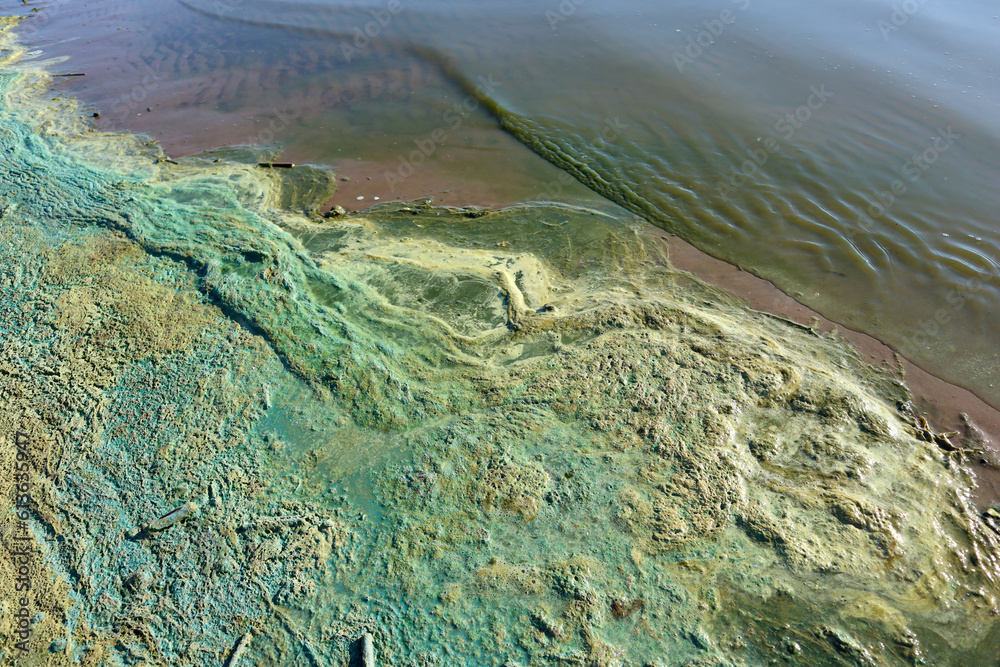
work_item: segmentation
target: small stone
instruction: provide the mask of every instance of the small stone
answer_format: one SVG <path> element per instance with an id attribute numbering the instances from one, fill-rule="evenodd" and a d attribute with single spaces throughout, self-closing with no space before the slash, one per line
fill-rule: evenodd
<path id="1" fill-rule="evenodd" d="M 712 642 L 709 636 L 703 629 L 700 628 L 691 634 L 691 639 L 697 648 L 707 651 L 712 649 Z"/>
<path id="2" fill-rule="evenodd" d="M 369 632 L 365 632 L 362 638 L 362 663 L 363 667 L 376 667 L 374 651 L 374 640 L 373 635 Z"/>
<path id="3" fill-rule="evenodd" d="M 152 582 L 152 577 L 147 570 L 138 570 L 122 582 L 122 587 L 126 592 L 134 594 L 144 591 Z"/>
<path id="4" fill-rule="evenodd" d="M 800 645 L 796 642 L 788 642 L 786 645 L 786 649 L 789 654 L 796 655 L 800 654 L 802 650 Z"/>

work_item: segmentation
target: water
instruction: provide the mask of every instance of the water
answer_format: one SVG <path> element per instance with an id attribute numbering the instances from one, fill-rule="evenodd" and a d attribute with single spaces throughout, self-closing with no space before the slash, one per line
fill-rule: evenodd
<path id="1" fill-rule="evenodd" d="M 342 188 L 342 203 L 362 206 L 379 199 L 434 195 L 444 202 L 509 202 L 526 199 L 586 200 L 591 195 L 525 146 L 602 194 L 713 254 L 769 279 L 797 299 L 849 327 L 872 333 L 924 367 L 1000 406 L 1000 368 L 994 332 L 998 325 L 1000 235 L 995 225 L 999 103 L 997 10 L 986 2 L 834 2 L 791 8 L 780 2 L 529 2 L 290 2 L 282 0 L 187 0 L 176 2 L 49 3 L 28 25 L 46 56 L 73 54 L 66 66 L 89 74 L 64 86 L 101 109 L 105 125 L 150 131 L 179 153 L 224 143 L 280 141 L 291 159 L 332 163 L 353 180 Z"/>

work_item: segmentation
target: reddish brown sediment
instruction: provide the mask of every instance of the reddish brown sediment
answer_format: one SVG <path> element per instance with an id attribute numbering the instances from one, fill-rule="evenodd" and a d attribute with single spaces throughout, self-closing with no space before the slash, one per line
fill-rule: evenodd
<path id="1" fill-rule="evenodd" d="M 432 198 L 435 205 L 460 207 L 468 205 L 499 208 L 519 203 L 515 198 L 503 198 L 503 187 L 493 187 L 481 181 L 457 182 L 446 172 L 435 165 L 428 165 L 418 170 L 393 189 L 386 185 L 385 173 L 396 168 L 394 164 L 357 159 L 340 161 L 333 164 L 339 180 L 348 177 L 349 181 L 338 180 L 338 191 L 324 208 L 324 212 L 336 204 L 350 211 L 363 210 L 378 202 L 401 200 L 408 201 L 423 198 Z"/>

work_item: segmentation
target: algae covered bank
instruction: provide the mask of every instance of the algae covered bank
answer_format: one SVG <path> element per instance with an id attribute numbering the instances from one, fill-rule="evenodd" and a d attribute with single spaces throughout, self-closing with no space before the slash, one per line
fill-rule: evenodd
<path id="1" fill-rule="evenodd" d="M 740 301 L 670 267 L 644 222 L 622 213 L 540 203 L 490 211 L 395 203 L 328 220 L 314 213 L 335 187 L 325 168 L 266 169 L 267 151 L 236 147 L 174 161 L 140 136 L 93 133 L 74 104 L 48 94 L 51 64 L 29 60 L 8 21 L 0 42 L 0 467 L 2 526 L 0 663 L 30 665 L 358 665 L 372 652 L 378 665 L 839 665 L 993 664 L 998 640 L 998 526 L 969 500 L 974 480 L 960 453 L 942 451 L 908 410 L 906 388 L 867 364 L 840 339 L 749 310 Z"/>

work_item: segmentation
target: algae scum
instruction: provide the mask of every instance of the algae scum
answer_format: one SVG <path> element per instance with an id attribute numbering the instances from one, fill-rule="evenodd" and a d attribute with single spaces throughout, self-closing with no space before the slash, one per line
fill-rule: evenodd
<path id="1" fill-rule="evenodd" d="M 3 533 L 2 662 L 55 665 L 360 665 L 360 636 L 372 632 L 378 665 L 527 665 L 993 664 L 998 643 L 998 534 L 969 501 L 973 479 L 960 458 L 924 441 L 905 410 L 906 388 L 865 363 L 840 340 L 749 310 L 736 299 L 671 268 L 639 219 L 556 205 L 523 206 L 492 212 L 394 204 L 327 221 L 311 212 L 334 187 L 326 169 L 260 169 L 267 153 L 234 148 L 172 162 L 140 137 L 92 133 L 72 103 L 48 97 L 45 68 L 27 60 L 6 24 L 0 63 L 0 262 L 0 369 Z M 14 545 L 28 542 L 28 620 L 21 623 Z M 30 500 L 23 521 L 16 516 L 15 453 L 26 451 Z M 25 625 L 31 630 L 27 653 L 15 648 Z"/>

